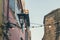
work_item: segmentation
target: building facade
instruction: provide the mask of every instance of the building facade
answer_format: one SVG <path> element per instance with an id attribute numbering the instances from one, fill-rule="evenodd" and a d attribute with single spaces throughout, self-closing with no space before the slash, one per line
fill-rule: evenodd
<path id="1" fill-rule="evenodd" d="M 42 40 L 60 40 L 60 8 L 59 8 L 55 10 L 54 10 L 46 15 L 44 17 L 44 23 L 43 21 L 44 25 L 44 36 Z"/>
<path id="2" fill-rule="evenodd" d="M 31 35 L 30 37 L 29 34 L 30 31 L 29 28 L 30 27 L 29 16 L 29 12 L 25 13 L 27 12 L 22 12 L 24 11 L 21 0 L 3 0 L 3 25 L 4 23 L 3 28 L 3 40 L 30 40 Z"/>

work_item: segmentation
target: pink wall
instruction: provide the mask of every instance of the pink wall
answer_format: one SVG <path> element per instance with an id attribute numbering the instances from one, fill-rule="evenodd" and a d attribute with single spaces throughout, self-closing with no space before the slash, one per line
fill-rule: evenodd
<path id="1" fill-rule="evenodd" d="M 11 26 L 14 28 L 9 28 L 8 33 L 10 34 L 8 36 L 10 40 L 20 40 L 20 37 L 24 38 L 22 39 L 25 40 L 25 30 L 23 33 L 21 29 L 16 26 Z M 18 25 L 16 21 L 16 18 L 15 20 L 12 14 L 12 10 L 10 8 L 9 10 L 9 19 L 10 23 L 13 23 Z M 4 22 L 8 21 L 7 20 L 7 0 L 4 0 Z"/>

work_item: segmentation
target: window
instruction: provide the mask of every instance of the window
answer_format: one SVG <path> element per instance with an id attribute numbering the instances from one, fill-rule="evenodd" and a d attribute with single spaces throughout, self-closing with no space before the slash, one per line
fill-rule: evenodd
<path id="1" fill-rule="evenodd" d="M 23 40 L 22 36 L 20 39 Z"/>
<path id="2" fill-rule="evenodd" d="M 15 0 L 9 0 L 9 6 L 14 12 L 15 8 Z"/>

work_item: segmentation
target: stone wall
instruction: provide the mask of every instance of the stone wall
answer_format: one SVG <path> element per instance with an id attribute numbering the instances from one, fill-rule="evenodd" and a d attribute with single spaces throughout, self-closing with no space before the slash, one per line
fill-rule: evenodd
<path id="1" fill-rule="evenodd" d="M 44 21 L 44 35 L 43 40 L 60 40 L 60 8 L 59 8 L 55 10 L 54 10 L 48 14 L 46 16 L 45 14 Z"/>

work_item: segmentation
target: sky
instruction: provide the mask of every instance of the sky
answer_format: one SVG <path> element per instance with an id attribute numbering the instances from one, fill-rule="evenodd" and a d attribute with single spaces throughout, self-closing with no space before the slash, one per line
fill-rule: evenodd
<path id="1" fill-rule="evenodd" d="M 25 7 L 25 8 L 29 10 L 30 22 L 31 23 L 43 24 L 44 16 L 49 13 L 53 10 L 58 9 L 56 8 L 60 8 L 60 0 L 25 0 L 25 4 L 26 2 Z M 29 29 L 31 30 L 31 40 L 41 40 L 43 38 L 44 32 L 44 26 L 42 27 L 37 28 L 33 28 Z"/>

